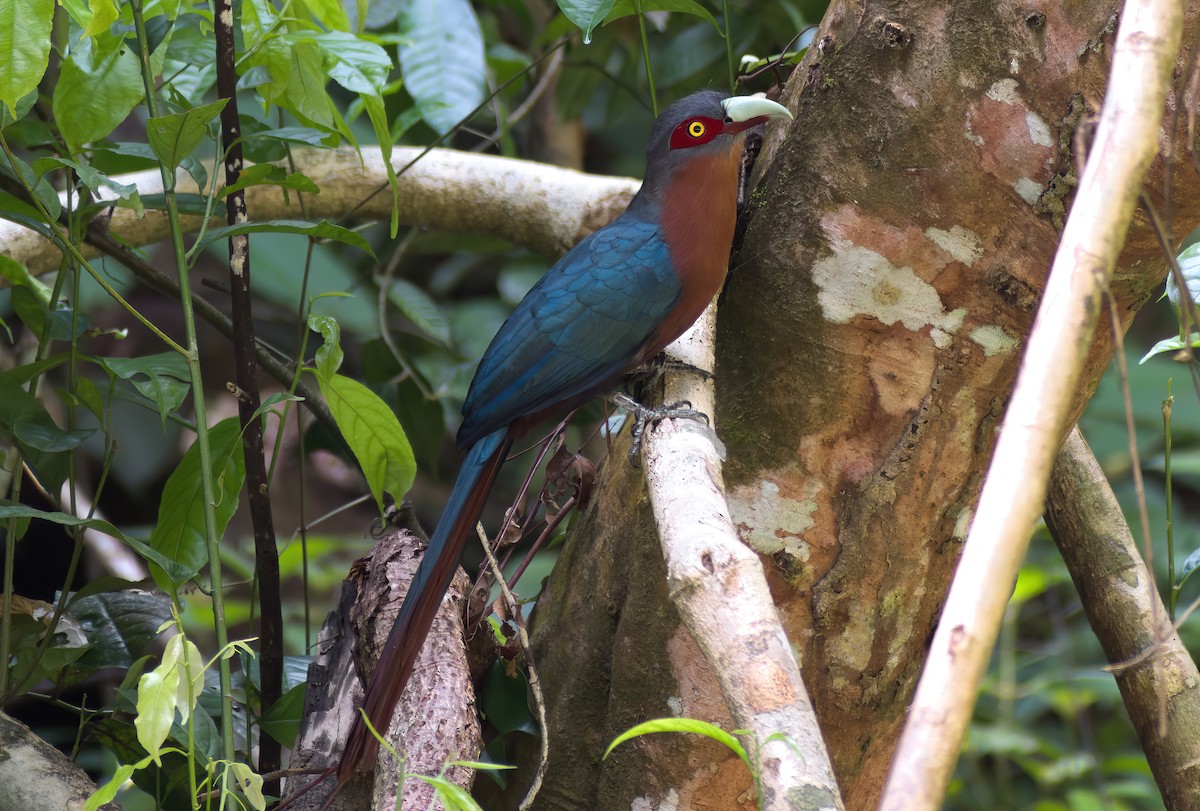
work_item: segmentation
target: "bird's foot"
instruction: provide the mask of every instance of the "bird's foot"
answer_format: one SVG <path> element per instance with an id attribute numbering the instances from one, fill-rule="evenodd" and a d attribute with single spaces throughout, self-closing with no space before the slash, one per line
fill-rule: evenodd
<path id="1" fill-rule="evenodd" d="M 689 401 L 682 401 L 658 407 L 650 407 L 643 405 L 624 393 L 615 393 L 610 397 L 613 403 L 631 413 L 634 418 L 631 435 L 630 461 L 637 465 L 641 449 L 643 434 L 647 425 L 666 419 L 677 419 L 681 418 L 702 420 L 707 426 L 710 422 L 708 415 L 694 408 Z"/>

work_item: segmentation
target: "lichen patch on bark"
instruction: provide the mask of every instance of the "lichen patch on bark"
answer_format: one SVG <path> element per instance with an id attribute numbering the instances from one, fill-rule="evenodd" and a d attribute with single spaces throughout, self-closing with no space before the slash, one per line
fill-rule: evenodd
<path id="1" fill-rule="evenodd" d="M 735 488 L 729 500 L 732 518 L 744 542 L 764 555 L 783 552 L 803 562 L 809 559 L 808 545 L 802 539 L 802 534 L 816 525 L 812 515 L 818 507 L 815 501 L 801 494 L 797 497 L 782 492 L 778 483 L 765 479 Z"/>
<path id="2" fill-rule="evenodd" d="M 916 275 L 911 267 L 895 265 L 875 250 L 847 242 L 839 242 L 832 245 L 834 252 L 817 260 L 812 267 L 812 277 L 819 289 L 818 301 L 826 320 L 843 325 L 860 315 L 871 316 L 887 326 L 899 322 L 914 333 L 929 328 L 928 333 L 934 345 L 940 348 L 948 345 L 951 337 L 961 326 L 966 315 L 965 308 L 946 311 L 936 288 Z"/>

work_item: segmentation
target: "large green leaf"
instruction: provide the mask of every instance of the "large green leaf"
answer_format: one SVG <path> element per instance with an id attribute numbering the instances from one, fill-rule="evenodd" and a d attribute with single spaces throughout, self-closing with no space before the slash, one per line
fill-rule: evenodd
<path id="1" fill-rule="evenodd" d="M 564 15 L 582 31 L 584 44 L 590 44 L 592 32 L 606 19 L 615 4 L 615 0 L 557 0 L 557 4 Z"/>
<path id="2" fill-rule="evenodd" d="M 121 379 L 129 380 L 142 395 L 156 404 L 164 429 L 168 413 L 180 407 L 188 392 L 190 378 L 185 359 L 175 351 L 155 355 L 132 358 L 99 357 L 100 364 Z"/>
<path id="3" fill-rule="evenodd" d="M 604 19 L 605 24 L 641 12 L 673 12 L 697 17 L 706 20 L 719 30 L 720 28 L 712 13 L 695 0 L 637 0 L 636 5 L 634 0 L 616 0 L 611 9 Z"/>
<path id="4" fill-rule="evenodd" d="M 400 13 L 400 34 L 409 42 L 399 49 L 399 60 L 407 89 L 420 109 L 425 120 L 438 134 L 444 134 L 473 111 L 484 99 L 485 59 L 482 33 L 475 13 L 468 0 L 409 0 Z"/>
<path id="5" fill-rule="evenodd" d="M 77 621 L 84 630 L 92 646 L 76 665 L 92 672 L 107 668 L 126 668 L 147 652 L 156 638 L 160 626 L 171 618 L 170 599 L 160 594 L 134 588 L 91 595 L 71 600 L 65 615 Z"/>
<path id="6" fill-rule="evenodd" d="M 365 386 L 350 378 L 337 374 L 329 376 L 318 376 L 320 387 L 332 414 L 347 443 L 357 459 L 382 514 L 384 493 L 390 493 L 397 503 L 409 491 L 415 478 L 416 466 L 412 450 L 406 436 L 395 415 L 381 398 Z"/>
<path id="7" fill-rule="evenodd" d="M 333 104 L 325 88 L 326 78 L 324 67 L 324 55 L 319 45 L 310 37 L 292 43 L 286 65 L 286 92 L 284 100 L 295 113 L 313 123 L 330 128 L 334 128 L 334 113 Z M 273 76 L 278 68 L 271 64 Z"/>
<path id="8" fill-rule="evenodd" d="M 95 39 L 82 39 L 64 62 L 53 96 L 52 109 L 59 128 L 74 152 L 84 144 L 105 137 L 126 118 L 143 97 L 143 85 L 138 61 L 132 48 L 117 48 L 106 54 L 96 54 Z"/>
<path id="9" fill-rule="evenodd" d="M 137 695 L 137 715 L 134 721 L 139 742 L 151 756 L 156 764 L 161 765 L 159 750 L 167 738 L 175 719 L 177 694 L 180 672 L 176 667 L 164 668 L 160 667 L 148 673 L 143 674 L 139 680 Z"/>
<path id="10" fill-rule="evenodd" d="M 188 577 L 170 560 L 143 542 L 128 536 L 109 522 L 98 519 L 86 519 L 59 512 L 44 511 L 24 505 L 0 504 L 0 521 L 14 518 L 22 520 L 35 519 L 46 520 L 68 527 L 78 527 L 93 528 L 119 539 L 148 562 L 156 564 L 181 582 Z"/>
<path id="11" fill-rule="evenodd" d="M 383 48 L 377 44 L 340 31 L 316 34 L 306 34 L 305 38 L 317 43 L 324 55 L 324 65 L 329 77 L 346 89 L 354 93 L 379 94 L 385 86 L 393 66 L 392 61 Z"/>
<path id="12" fill-rule="evenodd" d="M 54 0 L 6 0 L 0 3 L 0 86 L 0 101 L 11 111 L 16 111 L 18 101 L 37 88 L 47 68 L 51 41 L 51 31 L 55 5 Z"/>
<path id="13" fill-rule="evenodd" d="M 305 702 L 307 683 L 300 683 L 291 688 L 272 706 L 260 717 L 260 728 L 281 744 L 289 749 L 294 748 L 299 731 Z"/>
<path id="14" fill-rule="evenodd" d="M 275 233 L 301 234 L 318 239 L 332 240 L 360 248 L 374 259 L 374 254 L 368 242 L 359 234 L 346 228 L 324 221 L 316 223 L 297 220 L 268 220 L 246 223 L 208 230 L 203 240 L 192 250 L 200 250 L 214 243 L 238 234 Z"/>
<path id="15" fill-rule="evenodd" d="M 423 290 L 404 279 L 397 278 L 392 280 L 387 292 L 388 300 L 422 332 L 440 345 L 448 346 L 451 340 L 451 334 L 449 324 L 439 307 Z"/>
<path id="16" fill-rule="evenodd" d="M 149 119 L 146 126 L 148 141 L 156 156 L 171 172 L 173 177 L 174 172 L 201 142 L 205 136 L 208 124 L 218 116 L 226 103 L 227 99 L 221 99 L 215 102 L 180 113 L 161 116 Z"/>
<path id="17" fill-rule="evenodd" d="M 22 456 L 35 472 L 42 485 L 50 492 L 57 494 L 68 474 L 68 456 L 65 450 L 45 449 L 37 445 L 53 448 L 58 444 L 49 439 L 64 434 L 35 397 L 25 390 L 13 373 L 0 374 L 0 436 L 15 443 Z"/>
<path id="18" fill-rule="evenodd" d="M 208 562 L 204 516 L 204 506 L 199 446 L 194 442 L 168 479 L 161 497 L 157 522 L 150 540 L 151 547 L 175 563 L 174 571 L 153 570 L 155 581 L 173 594 L 176 587 L 195 575 Z M 217 522 L 216 533 L 220 537 L 237 509 L 245 471 L 238 418 L 231 417 L 212 426 L 208 432 L 214 478 L 213 487 L 217 501 L 215 508 Z"/>

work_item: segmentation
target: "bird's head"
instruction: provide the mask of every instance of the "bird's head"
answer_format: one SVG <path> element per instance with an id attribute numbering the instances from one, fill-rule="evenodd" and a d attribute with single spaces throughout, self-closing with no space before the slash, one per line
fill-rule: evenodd
<path id="1" fill-rule="evenodd" d="M 679 167 L 698 157 L 728 154 L 736 149 L 740 152 L 743 134 L 751 128 L 773 119 L 792 118 L 791 113 L 782 105 L 760 97 L 730 97 L 712 90 L 693 93 L 669 106 L 655 121 L 647 147 L 646 187 L 663 186 Z"/>

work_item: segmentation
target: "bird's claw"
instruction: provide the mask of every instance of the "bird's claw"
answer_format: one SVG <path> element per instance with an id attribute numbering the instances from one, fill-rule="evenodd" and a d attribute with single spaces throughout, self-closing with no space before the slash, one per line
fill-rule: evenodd
<path id="1" fill-rule="evenodd" d="M 647 407 L 626 394 L 618 393 L 613 396 L 613 401 L 620 407 L 630 412 L 635 419 L 630 433 L 632 441 L 629 455 L 632 463 L 638 464 L 644 431 L 647 425 L 666 419 L 701 419 L 706 425 L 710 424 L 709 416 L 694 408 L 691 402 L 685 400 L 657 407 Z"/>

